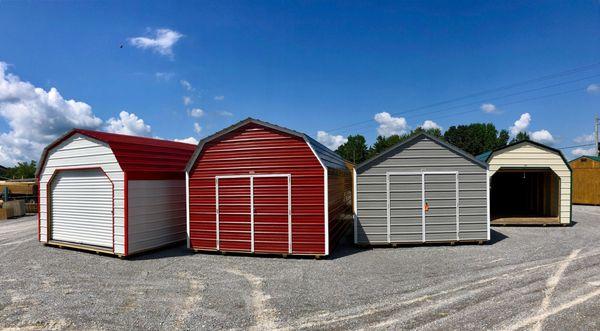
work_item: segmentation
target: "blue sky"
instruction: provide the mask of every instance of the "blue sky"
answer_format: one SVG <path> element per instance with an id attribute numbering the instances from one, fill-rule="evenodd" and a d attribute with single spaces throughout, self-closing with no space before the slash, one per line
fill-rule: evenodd
<path id="1" fill-rule="evenodd" d="M 42 147 L 67 127 L 75 125 L 111 131 L 160 137 L 166 139 L 200 138 L 249 116 L 302 131 L 319 138 L 333 148 L 349 134 L 362 133 L 371 143 L 378 133 L 393 134 L 414 128 L 429 120 L 445 129 L 452 125 L 475 122 L 493 122 L 498 127 L 535 133 L 540 140 L 558 147 L 588 142 L 593 129 L 593 115 L 600 112 L 600 65 L 551 79 L 404 114 L 406 110 L 600 62 L 600 1 L 501 2 L 380 2 L 372 3 L 344 1 L 186 2 L 0 2 L 0 61 L 5 63 L 0 82 L 0 163 L 8 164 L 36 157 Z M 536 88 L 540 90 L 507 98 L 498 97 Z M 339 130 L 334 129 L 358 122 L 365 123 Z M 573 91 L 549 98 L 545 95 Z M 563 151 L 573 158 L 572 150 Z"/>

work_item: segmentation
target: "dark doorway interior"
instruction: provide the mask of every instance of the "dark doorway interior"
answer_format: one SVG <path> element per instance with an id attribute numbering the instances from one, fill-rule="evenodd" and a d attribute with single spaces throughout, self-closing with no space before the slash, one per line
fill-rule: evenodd
<path id="1" fill-rule="evenodd" d="M 548 169 L 517 169 L 503 170 L 501 169 L 492 176 L 491 181 L 491 217 L 493 221 L 504 223 L 549 223 L 558 222 L 559 206 L 559 185 L 560 179 L 554 172 Z"/>

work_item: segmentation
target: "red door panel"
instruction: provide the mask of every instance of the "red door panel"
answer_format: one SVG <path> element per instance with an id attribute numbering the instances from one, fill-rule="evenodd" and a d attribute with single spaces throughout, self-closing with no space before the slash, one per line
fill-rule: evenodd
<path id="1" fill-rule="evenodd" d="M 218 178 L 218 213 L 219 217 L 218 221 L 219 229 L 218 233 L 219 239 L 219 249 L 226 251 L 238 251 L 251 252 L 251 199 L 250 178 Z"/>
<path id="2" fill-rule="evenodd" d="M 254 228 L 255 252 L 280 253 L 288 252 L 288 184 L 288 177 L 254 177 Z"/>

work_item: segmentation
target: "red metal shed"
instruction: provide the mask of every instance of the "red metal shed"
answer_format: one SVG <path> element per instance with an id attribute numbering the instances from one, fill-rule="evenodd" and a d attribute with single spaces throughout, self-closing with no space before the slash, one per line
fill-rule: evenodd
<path id="1" fill-rule="evenodd" d="M 351 218 L 351 175 L 341 157 L 305 134 L 254 119 L 249 118 L 200 141 L 186 168 L 188 188 L 188 247 L 198 251 L 223 251 L 323 256 L 330 254 L 330 250 L 349 227 Z"/>
<path id="2" fill-rule="evenodd" d="M 195 149 L 194 145 L 170 141 L 78 129 L 73 129 L 44 149 L 36 174 L 39 186 L 39 202 L 38 235 L 41 242 L 63 246 L 71 246 L 123 256 L 151 249 L 185 239 L 185 166 Z"/>

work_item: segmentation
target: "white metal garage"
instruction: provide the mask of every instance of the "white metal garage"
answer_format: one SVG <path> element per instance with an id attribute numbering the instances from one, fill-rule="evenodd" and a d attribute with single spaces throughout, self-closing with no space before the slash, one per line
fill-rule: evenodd
<path id="1" fill-rule="evenodd" d="M 36 174 L 39 186 L 39 240 L 46 244 L 78 248 L 124 256 L 156 248 L 186 239 L 185 178 L 184 168 L 196 145 L 155 139 L 76 129 L 58 139 L 44 150 Z"/>

